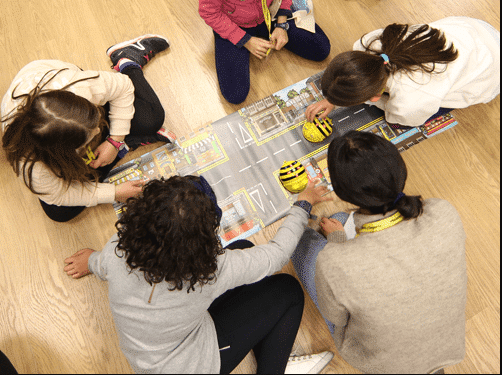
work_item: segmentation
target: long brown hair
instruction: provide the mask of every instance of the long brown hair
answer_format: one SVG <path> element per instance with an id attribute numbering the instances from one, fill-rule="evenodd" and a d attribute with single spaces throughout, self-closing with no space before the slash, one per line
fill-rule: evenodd
<path id="1" fill-rule="evenodd" d="M 386 27 L 381 35 L 371 40 L 365 45 L 363 36 L 360 41 L 366 51 L 350 51 L 339 54 L 331 61 L 322 78 L 321 83 L 323 94 L 331 104 L 342 106 L 348 106 L 360 104 L 381 93 L 389 76 L 397 72 L 404 72 L 409 73 L 420 70 L 429 73 L 440 73 L 445 70 L 436 70 L 436 63 L 446 64 L 458 58 L 458 52 L 452 44 L 448 46 L 444 34 L 439 30 L 426 25 L 419 25 L 411 27 L 405 24 L 393 24 Z M 376 41 L 381 41 L 381 49 L 372 47 Z M 390 61 L 386 64 L 380 54 L 386 54 Z"/>
<path id="2" fill-rule="evenodd" d="M 11 121 L 3 136 L 3 147 L 6 151 L 7 159 L 18 176 L 22 173 L 25 183 L 34 194 L 42 194 L 33 188 L 32 173 L 35 163 L 41 162 L 57 177 L 63 179 L 67 188 L 74 182 L 84 183 L 92 181 L 97 181 L 98 173 L 86 165 L 79 153 L 87 142 L 92 130 L 98 127 L 102 128 L 107 125 L 102 107 L 94 105 L 86 99 L 64 89 L 41 92 L 41 88 L 38 84 L 31 92 L 26 95 L 22 104 L 17 109 L 15 113 L 2 121 Z M 93 143 L 100 136 L 98 135 L 90 142 Z"/>

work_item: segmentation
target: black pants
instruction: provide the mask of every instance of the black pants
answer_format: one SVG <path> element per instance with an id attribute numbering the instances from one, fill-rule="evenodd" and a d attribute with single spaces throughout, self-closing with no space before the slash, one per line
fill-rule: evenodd
<path id="1" fill-rule="evenodd" d="M 4 354 L 4 353 L 0 351 L 0 374 L 18 374 L 18 373 L 13 366 L 9 360 Z"/>
<path id="2" fill-rule="evenodd" d="M 257 373 L 266 373 L 271 374 L 284 373 L 301 321 L 304 305 L 304 294 L 299 282 L 292 276 L 288 274 L 276 274 L 253 284 L 241 286 L 228 291 L 216 299 L 208 310 L 213 319 L 217 331 L 221 362 L 220 373 L 230 373 L 243 359 L 253 349 L 257 362 Z M 242 240 L 231 244 L 226 248 L 245 248 L 254 246 L 251 242 L 246 240 Z"/>
<path id="3" fill-rule="evenodd" d="M 138 144 L 142 141 L 149 142 L 155 142 L 155 133 L 162 127 L 165 117 L 165 112 L 156 94 L 153 89 L 146 80 L 141 69 L 132 65 L 121 72 L 127 75 L 131 80 L 135 89 L 135 98 L 134 103 L 135 113 L 131 123 L 131 128 L 130 133 L 126 138 L 126 143 L 131 143 Z M 86 206 L 60 206 L 47 204 L 40 199 L 41 206 L 48 217 L 57 222 L 65 222 L 71 220 L 82 212 Z M 116 158 L 111 164 L 97 169 L 101 177 L 100 182 L 104 179 L 120 159 Z M 108 105 L 105 105 L 105 111 L 108 116 Z M 108 134 L 104 132 L 103 137 L 103 142 Z"/>

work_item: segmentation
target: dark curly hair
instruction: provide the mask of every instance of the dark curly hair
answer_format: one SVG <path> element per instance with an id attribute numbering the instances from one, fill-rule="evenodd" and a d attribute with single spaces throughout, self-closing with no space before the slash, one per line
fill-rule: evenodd
<path id="1" fill-rule="evenodd" d="M 120 256 L 124 255 L 131 272 L 136 269 L 142 271 L 146 280 L 150 285 L 164 281 L 171 284 L 170 290 L 181 290 L 187 285 L 187 294 L 197 284 L 202 286 L 216 279 L 217 257 L 224 253 L 218 234 L 220 218 L 214 205 L 209 196 L 196 188 L 194 183 L 200 183 L 201 178 L 193 176 L 174 176 L 169 179 L 153 180 L 146 184 L 142 195 L 127 199 L 125 212 L 116 224 L 119 238 L 116 253 Z"/>

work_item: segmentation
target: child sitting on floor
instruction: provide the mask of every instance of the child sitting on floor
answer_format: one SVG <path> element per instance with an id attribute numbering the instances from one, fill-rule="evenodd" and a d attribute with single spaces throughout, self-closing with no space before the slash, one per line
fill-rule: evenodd
<path id="1" fill-rule="evenodd" d="M 331 61 L 322 78 L 321 86 L 325 99 L 309 106 L 306 111 L 306 117 L 310 122 L 322 111 L 318 118 L 325 118 L 335 106 L 349 106 L 365 103 L 375 105 L 385 111 L 385 119 L 390 125 L 419 126 L 430 120 L 455 108 L 463 108 L 480 103 L 487 103 L 500 94 L 500 32 L 484 21 L 466 17 L 449 17 L 426 25 L 409 26 L 402 24 L 393 24 L 365 35 L 354 44 L 353 51 L 345 52 L 338 55 Z"/>
<path id="2" fill-rule="evenodd" d="M 352 131 L 333 140 L 328 149 L 328 167 L 333 188 L 340 199 L 360 207 L 353 215 L 358 235 L 349 241 L 342 224 L 334 218 L 322 218 L 320 224 L 324 237 L 308 227 L 292 258 L 295 270 L 327 322 L 339 352 L 348 363 L 365 373 L 429 373 L 461 361 L 465 353 L 465 312 L 467 281 L 465 254 L 465 233 L 458 213 L 451 204 L 444 200 L 433 198 L 422 201 L 421 197 L 407 195 L 403 192 L 407 176 L 406 166 L 396 147 L 390 142 L 371 133 Z"/>
<path id="3" fill-rule="evenodd" d="M 249 241 L 242 240 L 231 243 L 228 250 L 222 249 L 218 234 L 222 214 L 210 185 L 203 177 L 175 176 L 167 180 L 153 180 L 147 184 L 141 196 L 128 199 L 125 212 L 117 223 L 118 234 L 113 236 L 102 251 L 82 250 L 64 261 L 68 264 L 64 269 L 70 275 L 77 278 L 91 272 L 108 281 L 110 305 L 120 339 L 121 348 L 135 371 L 141 373 L 230 373 L 244 358 L 252 348 L 257 359 L 258 373 L 282 373 L 286 370 L 296 373 L 320 372 L 334 355 L 329 352 L 303 357 L 289 356 L 301 321 L 304 303 L 303 291 L 295 278 L 286 274 L 276 274 L 289 260 L 307 223 L 311 206 L 327 199 L 321 196 L 328 191 L 325 187 L 309 187 L 298 196 L 299 203 L 294 205 L 274 238 L 267 244 L 255 246 Z"/>

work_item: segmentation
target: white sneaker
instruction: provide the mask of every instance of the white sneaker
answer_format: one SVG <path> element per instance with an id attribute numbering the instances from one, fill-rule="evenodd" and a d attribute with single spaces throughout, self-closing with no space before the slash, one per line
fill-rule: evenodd
<path id="1" fill-rule="evenodd" d="M 306 355 L 300 356 L 292 355 L 289 357 L 287 365 L 285 370 L 285 374 L 315 374 L 320 373 L 329 362 L 330 362 L 334 355 L 331 351 L 326 351 L 316 354 Z"/>

